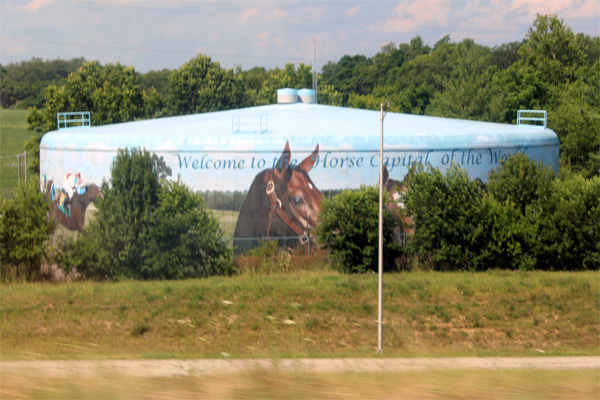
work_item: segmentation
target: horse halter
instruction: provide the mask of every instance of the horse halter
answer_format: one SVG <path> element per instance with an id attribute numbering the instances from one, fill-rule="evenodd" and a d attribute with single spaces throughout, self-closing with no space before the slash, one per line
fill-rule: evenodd
<path id="1" fill-rule="evenodd" d="M 283 222 L 298 235 L 300 244 L 305 245 L 311 239 L 310 232 L 305 230 L 294 222 L 288 216 L 283 210 L 281 201 L 277 196 L 272 174 L 267 172 L 266 177 L 267 182 L 266 187 L 266 192 L 269 198 L 270 204 L 269 220 L 267 228 L 267 237 L 270 237 L 269 234 L 272 222 L 273 215 L 276 213 Z"/>

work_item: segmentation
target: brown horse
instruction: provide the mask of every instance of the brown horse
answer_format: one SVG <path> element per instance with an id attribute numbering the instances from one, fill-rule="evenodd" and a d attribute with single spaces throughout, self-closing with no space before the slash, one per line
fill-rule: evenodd
<path id="1" fill-rule="evenodd" d="M 61 208 L 58 197 L 52 199 L 52 193 L 56 191 L 52 179 L 46 183 L 46 188 L 45 197 L 51 201 L 52 205 L 50 212 L 50 216 L 59 222 L 68 229 L 81 231 L 85 223 L 85 210 L 91 202 L 96 202 L 98 197 L 102 198 L 102 194 L 99 187 L 94 184 L 84 186 L 85 192 L 81 194 L 74 192 L 73 197 L 65 200 Z"/>
<path id="2" fill-rule="evenodd" d="M 279 238 L 280 246 L 289 246 L 295 244 L 308 244 L 312 239 L 312 232 L 319 223 L 318 214 L 322 198 L 322 194 L 313 183 L 308 174 L 317 161 L 319 148 L 318 143 L 313 153 L 296 166 L 291 165 L 291 153 L 288 141 L 281 156 L 273 168 L 262 171 L 256 176 L 242 205 L 234 233 L 234 242 L 236 246 L 236 253 L 256 246 L 261 238 Z"/>
<path id="3" fill-rule="evenodd" d="M 414 225 L 411 217 L 404 212 L 405 207 L 403 195 L 406 193 L 407 189 L 404 182 L 408 179 L 408 174 L 403 181 L 394 180 L 389 178 L 388 168 L 384 166 L 383 171 L 383 175 L 384 189 L 388 191 L 390 195 L 390 199 L 386 207 L 389 211 L 395 214 L 400 219 L 400 225 L 395 230 L 395 241 L 401 244 L 406 244 L 406 236 L 411 236 L 414 232 Z"/>

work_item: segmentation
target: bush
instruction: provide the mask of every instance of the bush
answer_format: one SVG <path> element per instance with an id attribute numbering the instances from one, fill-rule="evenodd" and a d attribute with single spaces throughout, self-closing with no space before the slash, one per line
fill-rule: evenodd
<path id="1" fill-rule="evenodd" d="M 219 226 L 219 222 L 206 207 L 201 195 L 193 192 L 179 181 L 166 181 L 159 193 L 159 204 L 154 215 L 154 220 L 150 230 L 150 241 L 147 247 L 149 258 L 147 263 L 142 267 L 141 276 L 146 279 L 179 279 L 231 273 L 230 266 L 231 253 L 223 239 L 223 234 Z"/>
<path id="2" fill-rule="evenodd" d="M 430 166 L 426 172 L 421 166 L 409 180 L 406 205 L 415 222 L 415 233 L 409 249 L 436 270 L 454 270 L 458 269 L 481 270 L 496 268 L 528 270 L 536 269 L 563 270 L 600 269 L 600 234 L 598 221 L 600 213 L 600 177 L 586 179 L 579 175 L 567 174 L 559 179 L 540 163 L 536 163 L 523 154 L 508 157 L 496 170 L 491 172 L 486 192 L 479 182 L 469 180 L 465 172 L 455 165 L 444 174 Z"/>
<path id="3" fill-rule="evenodd" d="M 378 271 L 378 237 L 379 215 L 379 190 L 375 187 L 362 186 L 360 190 L 346 190 L 331 198 L 323 198 L 319 215 L 320 223 L 317 228 L 318 242 L 331 251 L 331 256 L 341 270 L 345 272 L 362 273 L 369 271 Z M 394 235 L 394 229 L 398 223 L 396 216 L 384 209 L 383 232 L 383 240 L 384 270 L 388 271 L 396 269 L 396 259 L 401 253 L 401 247 L 393 241 Z M 385 204 L 389 196 L 386 194 Z"/>
<path id="4" fill-rule="evenodd" d="M 544 166 L 541 162 L 537 163 L 524 154 L 515 154 L 502 161 L 500 166 L 490 172 L 487 188 L 494 198 L 503 203 L 509 201 L 516 205 L 524 215 L 528 206 L 536 205 L 548 200 L 551 194 L 552 184 L 556 178 L 552 170 Z"/>
<path id="5" fill-rule="evenodd" d="M 179 181 L 161 181 L 157 164 L 148 152 L 135 150 L 120 150 L 111 169 L 111 185 L 103 184 L 104 198 L 98 203 L 95 218 L 77 242 L 68 242 L 63 246 L 61 268 L 66 271 L 75 268 L 84 278 L 101 279 L 131 278 L 136 279 L 178 279 L 228 273 L 231 271 L 231 251 L 222 240 L 223 235 L 217 220 L 206 208 L 201 195 L 194 193 Z"/>
<path id="6" fill-rule="evenodd" d="M 14 192 L 12 199 L 0 197 L 0 255 L 2 266 L 2 278 L 6 279 L 14 271 L 16 279 L 24 278 L 31 280 L 40 269 L 41 260 L 47 255 L 49 240 L 55 228 L 55 222 L 49 218 L 50 205 L 44 198 L 44 194 L 40 191 L 39 182 L 35 176 L 20 185 Z"/>
<path id="7" fill-rule="evenodd" d="M 452 270 L 461 269 L 476 270 L 481 269 L 482 261 L 489 257 L 481 252 L 482 243 L 486 241 L 488 233 L 482 217 L 482 199 L 483 185 L 478 181 L 471 181 L 466 172 L 456 165 L 451 166 L 445 174 L 430 165 L 426 171 L 420 164 L 408 181 L 408 189 L 405 202 L 409 214 L 413 217 L 415 232 L 409 244 L 410 253 L 418 255 L 420 260 L 437 270 Z"/>
<path id="8" fill-rule="evenodd" d="M 552 194 L 544 206 L 544 214 L 540 221 L 541 245 L 544 250 L 540 258 L 539 268 L 551 270 L 565 270 L 596 269 L 600 268 L 600 177 L 596 176 L 588 180 L 577 174 L 568 174 L 560 179 L 556 179 L 550 187 Z"/>

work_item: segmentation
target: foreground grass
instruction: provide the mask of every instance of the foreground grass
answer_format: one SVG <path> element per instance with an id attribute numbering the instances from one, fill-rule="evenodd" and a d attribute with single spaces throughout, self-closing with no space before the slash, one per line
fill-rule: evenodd
<path id="1" fill-rule="evenodd" d="M 181 281 L 99 283 L 87 282 L 51 284 L 1 284 L 0 345 L 2 359 L 211 358 L 227 357 L 246 358 L 374 356 L 377 342 L 377 275 L 343 275 L 330 270 L 268 275 L 248 275 Z M 442 273 L 417 272 L 385 275 L 384 283 L 384 356 L 583 355 L 598 355 L 600 339 L 598 272 L 564 273 L 533 272 Z"/>
<path id="2" fill-rule="evenodd" d="M 16 155 L 24 151 L 24 145 L 33 133 L 27 130 L 27 121 L 26 123 L 27 110 L 12 110 L 0 108 L 0 195 L 5 196 L 10 196 L 13 189 L 16 188 L 18 180 L 18 171 Z M 21 177 L 24 178 L 23 164 L 21 164 Z"/>
<path id="3" fill-rule="evenodd" d="M 491 371 L 471 370 L 441 371 L 440 370 L 396 373 L 343 373 L 319 374 L 270 372 L 266 374 L 259 371 L 245 374 L 218 376 L 162 378 L 131 378 L 109 373 L 96 377 L 79 376 L 75 379 L 71 376 L 53 378 L 13 374 L 3 374 L 0 378 L 0 397 L 4 399 L 42 398 L 47 399 L 163 399 L 199 399 L 208 398 L 231 399 L 266 398 L 281 399 L 388 399 L 392 398 L 461 399 L 597 399 L 600 393 L 599 371 L 595 370 L 521 370 L 515 371 L 505 370 Z"/>

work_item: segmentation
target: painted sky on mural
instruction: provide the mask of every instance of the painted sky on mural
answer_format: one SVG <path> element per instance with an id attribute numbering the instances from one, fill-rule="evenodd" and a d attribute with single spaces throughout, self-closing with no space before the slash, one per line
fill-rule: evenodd
<path id="1" fill-rule="evenodd" d="M 225 67 L 240 65 L 244 70 L 260 65 L 268 68 L 281 67 L 288 63 L 312 63 L 315 40 L 317 44 L 318 69 L 328 61 L 338 61 L 343 54 L 372 56 L 388 42 L 403 43 L 418 35 L 430 46 L 448 33 L 454 42 L 470 37 L 480 44 L 493 46 L 523 39 L 537 14 L 555 14 L 577 33 L 581 32 L 594 36 L 600 35 L 600 0 L 413 0 L 391 1 L 214 1 L 62 0 L 1 0 L 0 5 L 0 63 L 6 64 L 36 57 L 46 59 L 83 57 L 88 60 L 98 60 L 102 63 L 117 62 L 135 67 L 138 72 L 163 69 L 175 69 L 199 53 L 208 55 Z"/>

